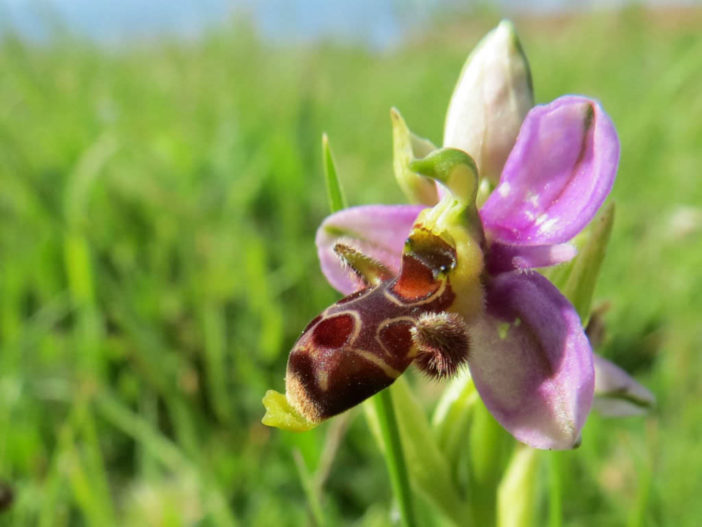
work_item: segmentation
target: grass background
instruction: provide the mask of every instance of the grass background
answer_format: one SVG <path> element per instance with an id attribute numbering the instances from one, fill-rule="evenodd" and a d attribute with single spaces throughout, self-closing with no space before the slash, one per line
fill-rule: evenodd
<path id="1" fill-rule="evenodd" d="M 444 111 L 465 55 L 498 18 L 488 15 L 435 22 L 400 47 L 382 52 L 323 42 L 307 46 L 277 46 L 263 41 L 245 24 L 212 31 L 196 41 L 163 40 L 115 49 L 102 49 L 59 32 L 49 45 L 30 45 L 6 33 L 0 42 L 0 479 L 15 495 L 13 506 L 0 514 L 0 526 L 127 525 L 312 525 L 301 477 L 306 471 L 325 475 L 321 502 L 329 525 L 386 526 L 391 498 L 384 464 L 362 418 L 350 417 L 348 431 L 332 423 L 298 436 L 262 427 L 260 398 L 267 388 L 282 389 L 287 352 L 305 323 L 336 297 L 319 272 L 313 242 L 315 228 L 327 212 L 320 156 L 320 134 L 328 132 L 350 204 L 403 201 L 392 179 L 389 108 L 397 105 L 413 129 L 439 143 Z M 591 416 L 579 451 L 562 453 L 564 525 L 694 526 L 702 516 L 702 382 L 702 183 L 702 18 L 699 11 L 672 12 L 631 9 L 617 13 L 515 21 L 532 68 L 538 103 L 575 91 L 599 98 L 619 128 L 623 155 L 612 199 L 617 202 L 617 219 L 596 298 L 610 303 L 603 354 L 618 362 L 656 393 L 660 405 L 650 417 L 614 421 Z"/>

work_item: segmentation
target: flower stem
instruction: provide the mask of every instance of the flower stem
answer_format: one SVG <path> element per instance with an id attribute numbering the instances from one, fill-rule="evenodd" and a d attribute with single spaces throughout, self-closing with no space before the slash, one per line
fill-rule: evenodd
<path id="1" fill-rule="evenodd" d="M 470 471 L 471 505 L 476 525 L 496 525 L 497 488 L 505 467 L 507 443 L 511 443 L 504 430 L 485 407 L 484 403 L 479 402 L 474 409 L 473 420 L 469 434 Z"/>
<path id="2" fill-rule="evenodd" d="M 562 480 L 561 453 L 555 452 L 550 452 L 548 458 L 549 486 L 549 511 L 548 515 L 549 519 L 548 523 L 549 527 L 562 527 Z"/>
<path id="3" fill-rule="evenodd" d="M 416 527 L 417 525 L 412 505 L 411 491 L 396 417 L 390 391 L 386 389 L 377 394 L 372 400 L 377 414 L 381 433 L 385 447 L 385 459 L 395 497 L 397 501 L 403 527 Z"/>

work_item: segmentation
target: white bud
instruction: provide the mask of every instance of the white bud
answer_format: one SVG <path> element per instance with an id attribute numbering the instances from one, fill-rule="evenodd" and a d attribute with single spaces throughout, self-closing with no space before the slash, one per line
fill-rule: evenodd
<path id="1" fill-rule="evenodd" d="M 464 66 L 453 93 L 447 113 L 444 132 L 444 146 L 458 148 L 467 152 L 475 161 L 481 178 L 488 178 L 494 185 L 498 183 L 503 166 L 514 144 L 524 117 L 533 105 L 533 90 L 528 63 L 512 24 L 508 21 L 502 21 L 496 28 L 486 35 L 469 56 Z"/>

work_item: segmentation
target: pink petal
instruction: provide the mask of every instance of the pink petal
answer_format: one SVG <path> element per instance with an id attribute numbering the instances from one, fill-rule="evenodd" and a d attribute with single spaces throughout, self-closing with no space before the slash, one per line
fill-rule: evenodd
<path id="1" fill-rule="evenodd" d="M 572 245 L 568 244 L 528 246 L 522 245 L 507 245 L 499 243 L 493 243 L 486 257 L 486 267 L 489 273 L 494 275 L 515 270 L 522 270 L 541 267 L 546 267 L 569 261 L 577 255 L 577 249 Z"/>
<path id="2" fill-rule="evenodd" d="M 338 242 L 347 245 L 380 262 L 394 272 L 399 272 L 404 243 L 418 214 L 425 207 L 410 205 L 371 205 L 348 208 L 326 217 L 317 231 L 316 242 L 322 272 L 333 287 L 344 294 L 349 294 L 363 287 L 363 283 L 357 278 L 351 270 L 346 268 L 334 252 L 333 248 Z"/>
<path id="3" fill-rule="evenodd" d="M 495 240 L 506 244 L 539 245 L 562 243 L 568 241 L 587 225 L 610 192 L 615 177 L 619 156 L 619 143 L 613 123 L 597 102 L 581 96 L 564 96 L 547 105 L 534 107 L 527 115 L 514 147 L 505 165 L 500 182 L 480 211 L 485 228 Z"/>
<path id="4" fill-rule="evenodd" d="M 487 313 L 469 327 L 472 348 L 469 354 L 469 366 L 477 389 L 487 407 L 499 422 L 519 440 L 535 448 L 548 449 L 568 449 L 577 445 L 582 427 L 591 407 L 594 388 L 594 374 L 591 348 L 574 308 L 547 279 L 537 273 L 512 272 L 499 275 L 486 287 Z"/>
<path id="5" fill-rule="evenodd" d="M 621 417 L 645 414 L 649 409 L 655 405 L 655 396 L 646 388 L 633 379 L 628 373 L 615 364 L 600 356 L 595 354 L 594 358 L 595 376 L 595 394 L 594 409 L 605 416 L 610 417 Z"/>

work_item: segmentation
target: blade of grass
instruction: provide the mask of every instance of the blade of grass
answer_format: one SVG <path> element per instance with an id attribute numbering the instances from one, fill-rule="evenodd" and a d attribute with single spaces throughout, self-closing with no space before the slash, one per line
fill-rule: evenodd
<path id="1" fill-rule="evenodd" d="M 301 480 L 306 497 L 316 526 L 319 527 L 324 527 L 326 523 L 324 516 L 319 493 L 313 477 L 307 467 L 300 451 L 296 448 L 293 452 L 293 456 L 300 480 Z"/>
<path id="2" fill-rule="evenodd" d="M 136 415 L 111 394 L 104 391 L 97 395 L 95 401 L 97 410 L 104 419 L 142 445 L 156 459 L 172 472 L 189 473 L 203 486 L 203 494 L 206 506 L 215 521 L 215 525 L 230 526 L 235 527 L 238 523 L 230 510 L 225 497 L 207 474 L 206 470 L 191 462 L 183 452 L 173 443 L 156 430 L 144 419 Z"/>
<path id="3" fill-rule="evenodd" d="M 206 388 L 212 401 L 215 412 L 221 421 L 227 423 L 231 422 L 231 416 L 228 392 L 226 382 L 226 323 L 222 308 L 213 301 L 209 301 L 202 308 L 202 320 L 204 335 L 204 355 L 207 378 Z"/>
<path id="4" fill-rule="evenodd" d="M 80 431 L 84 462 L 83 464 L 88 471 L 90 478 L 90 484 L 92 491 L 98 498 L 106 521 L 103 525 L 112 525 L 117 524 L 108 478 L 104 457 L 101 449 L 93 410 L 87 402 L 81 401 L 77 404 L 74 427 Z"/>
<path id="5" fill-rule="evenodd" d="M 331 211 L 336 212 L 346 207 L 346 203 L 338 177 L 332 153 L 326 132 L 322 137 L 323 164 L 328 198 Z"/>
<path id="6" fill-rule="evenodd" d="M 94 485 L 94 475 L 90 469 L 90 462 L 79 448 L 80 439 L 76 437 L 76 431 L 72 423 L 67 423 L 60 434 L 60 461 L 61 469 L 65 474 L 75 502 L 83 516 L 86 524 L 91 525 L 115 525 L 115 519 L 104 497 L 99 490 L 100 485 Z"/>
<path id="7" fill-rule="evenodd" d="M 648 524 L 647 517 L 650 505 L 653 479 L 653 472 L 650 465 L 650 461 L 646 459 L 641 459 L 638 463 L 638 478 L 636 496 L 633 507 L 631 509 L 627 521 L 627 527 L 641 527 Z"/>

